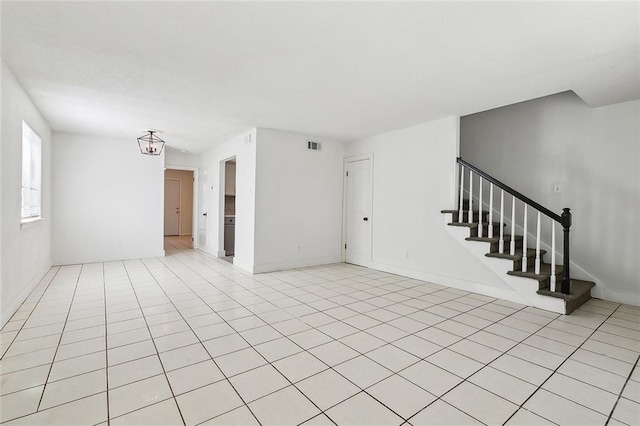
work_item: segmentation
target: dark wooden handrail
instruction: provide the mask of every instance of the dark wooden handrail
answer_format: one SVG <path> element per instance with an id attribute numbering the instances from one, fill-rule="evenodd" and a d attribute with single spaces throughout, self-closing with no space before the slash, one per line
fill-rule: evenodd
<path id="1" fill-rule="evenodd" d="M 563 208 L 562 214 L 558 214 L 525 196 L 519 192 L 459 157 L 457 157 L 457 162 L 510 194 L 545 215 L 560 223 L 563 228 L 563 276 L 561 282 L 561 292 L 565 294 L 570 294 L 570 281 L 569 234 L 572 221 L 572 214 L 569 208 Z M 550 255 L 555 256 L 555 252 Z"/>
<path id="2" fill-rule="evenodd" d="M 456 161 L 465 167 L 472 170 L 477 174 L 524 202 L 549 217 L 562 224 L 562 216 L 546 208 L 505 184 L 469 163 L 458 157 Z"/>

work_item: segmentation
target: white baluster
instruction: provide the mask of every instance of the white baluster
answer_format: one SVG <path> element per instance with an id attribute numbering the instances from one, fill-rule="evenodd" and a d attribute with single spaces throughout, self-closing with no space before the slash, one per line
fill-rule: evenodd
<path id="1" fill-rule="evenodd" d="M 527 256 L 527 239 L 528 229 L 527 210 L 528 206 L 525 202 L 524 207 L 524 215 L 523 238 L 523 246 L 522 251 L 523 249 L 522 266 L 522 272 L 527 272 L 527 266 L 528 261 Z"/>
<path id="2" fill-rule="evenodd" d="M 552 238 L 551 257 L 551 261 L 550 290 L 555 293 L 556 290 L 556 250 L 555 245 L 556 247 L 555 226 L 555 220 L 551 219 L 552 229 Z"/>
<path id="3" fill-rule="evenodd" d="M 464 188 L 464 166 L 460 164 L 461 172 L 460 182 L 459 209 L 459 218 L 458 222 L 463 224 L 463 210 Z"/>
<path id="4" fill-rule="evenodd" d="M 510 251 L 510 255 L 515 255 L 515 202 L 515 198 L 516 197 L 512 196 L 512 205 L 511 226 L 511 230 Z"/>
<path id="5" fill-rule="evenodd" d="M 536 238 L 536 254 L 534 271 L 538 276 L 540 273 L 540 248 L 541 218 L 541 214 L 538 210 L 537 215 Z"/>
<path id="6" fill-rule="evenodd" d="M 500 209 L 500 227 L 499 232 L 500 230 L 499 249 L 499 253 L 502 254 L 504 253 L 504 190 L 501 190 Z"/>
<path id="7" fill-rule="evenodd" d="M 483 202 L 483 179 L 480 175 L 479 180 L 479 219 L 478 232 L 478 236 L 481 237 L 483 236 L 482 212 L 483 208 L 482 204 Z"/>
<path id="8" fill-rule="evenodd" d="M 490 197 L 489 211 L 488 222 L 489 222 L 488 229 L 488 236 L 489 238 L 493 238 L 493 183 L 490 183 L 490 193 L 489 197 Z"/>
<path id="9" fill-rule="evenodd" d="M 469 169 L 469 202 L 468 219 L 468 223 L 472 223 L 473 221 L 473 210 L 472 206 L 473 204 L 472 200 L 473 196 L 473 171 Z"/>

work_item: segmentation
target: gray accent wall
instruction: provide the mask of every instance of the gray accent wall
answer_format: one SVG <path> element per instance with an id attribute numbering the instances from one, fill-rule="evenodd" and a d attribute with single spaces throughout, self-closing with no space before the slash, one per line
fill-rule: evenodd
<path id="1" fill-rule="evenodd" d="M 572 276 L 596 281 L 597 285 L 592 294 L 603 299 L 640 305 L 640 101 L 636 100 L 597 108 L 590 108 L 574 93 L 570 91 L 467 116 L 461 118 L 460 150 L 462 158 L 545 206 L 559 213 L 563 207 L 570 207 L 573 213 L 573 225 L 571 229 L 571 244 Z M 561 193 L 554 193 L 555 184 L 561 184 Z"/>

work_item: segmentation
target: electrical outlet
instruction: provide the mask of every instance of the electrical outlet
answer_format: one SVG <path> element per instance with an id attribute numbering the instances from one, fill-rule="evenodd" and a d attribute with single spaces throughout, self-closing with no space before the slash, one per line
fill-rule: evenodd
<path id="1" fill-rule="evenodd" d="M 556 193 L 561 193 L 561 185 L 559 184 L 555 184 L 553 188 L 553 192 Z"/>

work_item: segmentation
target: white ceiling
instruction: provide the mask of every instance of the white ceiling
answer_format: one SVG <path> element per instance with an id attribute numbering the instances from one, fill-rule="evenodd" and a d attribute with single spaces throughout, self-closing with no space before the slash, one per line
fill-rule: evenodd
<path id="1" fill-rule="evenodd" d="M 617 3 L 599 2 L 509 2 L 345 3 L 117 2 L 1 2 L 2 25 L 2 57 L 55 130 L 135 139 L 143 128 L 160 128 L 168 146 L 198 152 L 254 126 L 276 128 L 344 142 L 452 114 L 464 115 L 571 89 L 593 107 L 640 98 L 640 32 L 638 2 Z"/>

